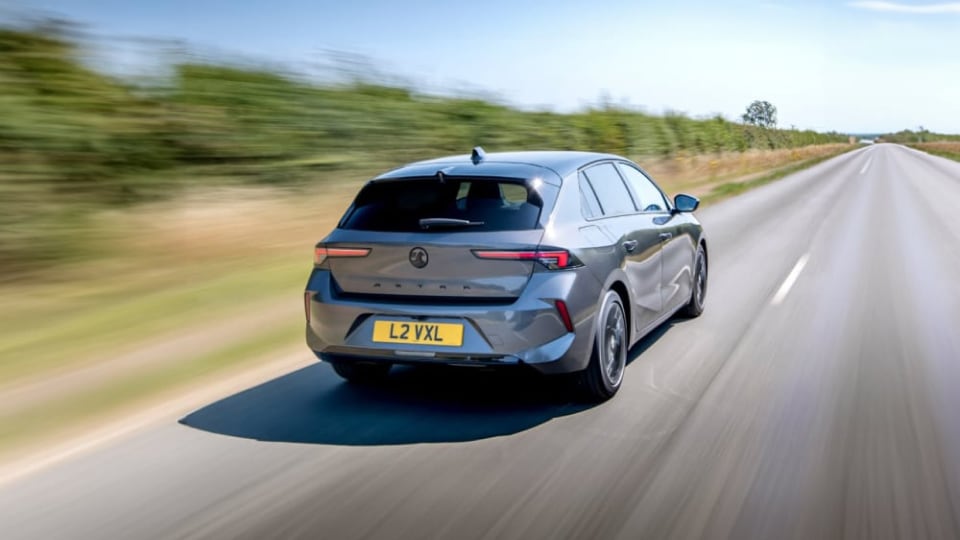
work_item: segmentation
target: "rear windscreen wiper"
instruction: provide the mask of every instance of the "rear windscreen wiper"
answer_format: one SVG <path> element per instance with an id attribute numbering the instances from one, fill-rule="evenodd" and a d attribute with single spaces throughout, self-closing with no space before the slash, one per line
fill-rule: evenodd
<path id="1" fill-rule="evenodd" d="M 485 222 L 479 221 L 474 221 L 451 218 L 424 218 L 419 220 L 419 226 L 424 229 L 437 228 L 451 228 L 462 227 L 481 226 L 485 224 Z"/>

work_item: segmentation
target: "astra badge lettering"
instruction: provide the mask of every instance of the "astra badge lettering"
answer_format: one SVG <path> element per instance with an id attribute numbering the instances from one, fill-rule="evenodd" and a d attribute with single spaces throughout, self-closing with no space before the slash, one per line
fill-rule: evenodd
<path id="1" fill-rule="evenodd" d="M 415 247 L 410 251 L 409 256 L 409 260 L 412 265 L 417 268 L 424 268 L 428 264 L 429 258 L 426 250 L 420 247 Z"/>

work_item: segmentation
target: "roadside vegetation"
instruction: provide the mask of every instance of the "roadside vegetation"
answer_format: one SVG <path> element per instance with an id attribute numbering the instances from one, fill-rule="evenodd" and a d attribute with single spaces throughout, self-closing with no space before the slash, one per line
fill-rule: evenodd
<path id="1" fill-rule="evenodd" d="M 921 144 L 933 142 L 960 142 L 960 134 L 945 134 L 932 132 L 920 126 L 916 131 L 912 130 L 902 130 L 898 132 L 884 135 L 880 137 L 882 141 L 909 145 L 916 144 Z"/>
<path id="2" fill-rule="evenodd" d="M 958 161 L 960 161 L 960 139 L 951 141 L 935 141 L 919 143 L 913 143 L 907 145 L 911 147 L 934 155 Z"/>
<path id="3" fill-rule="evenodd" d="M 851 149 L 845 136 L 737 123 L 720 117 L 693 119 L 678 113 L 658 116 L 605 103 L 571 114 L 520 110 L 487 98 L 428 95 L 360 73 L 323 82 L 280 69 L 196 60 L 170 66 L 168 77 L 131 81 L 105 75 L 84 63 L 80 37 L 57 25 L 42 29 L 0 28 L 0 301 L 7 309 L 0 311 L 0 451 L 101 418 L 168 391 L 261 359 L 270 351 L 299 345 L 302 333 L 301 290 L 310 266 L 312 244 L 330 230 L 361 182 L 380 171 L 417 159 L 467 151 L 478 143 L 490 151 L 513 149 L 588 149 L 622 154 L 638 160 L 671 194 L 685 190 L 713 202 Z"/>
<path id="4" fill-rule="evenodd" d="M 884 135 L 880 138 L 883 142 L 899 143 L 928 153 L 953 160 L 960 161 L 960 134 L 944 134 L 928 131 L 921 126 L 916 130 L 905 130 L 895 133 Z"/>
<path id="5" fill-rule="evenodd" d="M 71 33 L 51 27 L 42 31 L 0 28 L 0 194 L 0 278 L 81 258 L 98 257 L 106 247 L 90 230 L 90 216 L 102 210 L 135 210 L 138 203 L 179 196 L 187 189 L 229 186 L 277 186 L 288 188 L 323 185 L 438 154 L 462 153 L 479 144 L 491 151 L 506 149 L 590 149 L 624 154 L 641 160 L 764 149 L 779 149 L 845 141 L 841 135 L 743 125 L 720 118 L 692 119 L 680 114 L 656 116 L 607 104 L 573 114 L 521 111 L 503 104 L 476 98 L 422 95 L 409 88 L 382 84 L 361 73 L 336 82 L 313 83 L 303 75 L 247 65 L 186 62 L 171 67 L 168 77 L 131 82 L 104 75 L 80 61 L 84 52 Z"/>

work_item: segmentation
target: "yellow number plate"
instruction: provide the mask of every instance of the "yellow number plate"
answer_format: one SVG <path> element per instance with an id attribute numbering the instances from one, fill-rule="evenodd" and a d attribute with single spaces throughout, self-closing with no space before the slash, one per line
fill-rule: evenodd
<path id="1" fill-rule="evenodd" d="M 463 337 L 463 325 L 448 323 L 431 323 L 388 321 L 374 321 L 373 342 L 415 344 L 458 347 L 462 345 Z"/>

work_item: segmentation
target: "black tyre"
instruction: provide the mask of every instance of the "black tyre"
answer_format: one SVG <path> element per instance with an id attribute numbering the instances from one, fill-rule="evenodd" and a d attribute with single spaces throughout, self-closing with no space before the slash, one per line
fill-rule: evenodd
<path id="1" fill-rule="evenodd" d="M 352 383 L 365 384 L 380 381 L 386 377 L 392 366 L 390 363 L 361 362 L 344 360 L 330 359 L 328 361 L 332 366 L 335 372 L 342 378 Z"/>
<path id="2" fill-rule="evenodd" d="M 597 402 L 605 401 L 617 393 L 621 385 L 626 365 L 626 361 L 628 346 L 628 325 L 620 296 L 614 291 L 608 291 L 604 297 L 598 314 L 596 335 L 589 365 L 579 376 L 579 385 L 586 400 Z"/>
<path id="3" fill-rule="evenodd" d="M 702 245 L 700 245 L 697 252 L 690 301 L 679 311 L 682 315 L 688 318 L 694 318 L 700 316 L 704 309 L 705 296 L 707 291 L 707 286 L 708 268 L 706 254 Z"/>

